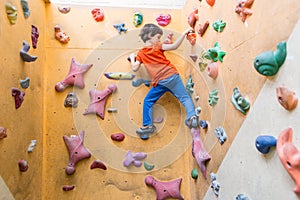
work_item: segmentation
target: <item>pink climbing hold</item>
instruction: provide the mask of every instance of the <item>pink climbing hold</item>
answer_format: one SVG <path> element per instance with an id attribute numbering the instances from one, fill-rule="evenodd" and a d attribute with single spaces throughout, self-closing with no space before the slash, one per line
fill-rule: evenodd
<path id="1" fill-rule="evenodd" d="M 81 89 L 82 89 L 85 87 L 84 78 L 84 74 L 94 65 L 92 64 L 81 64 L 77 62 L 74 58 L 72 58 L 70 68 L 68 74 L 64 80 L 60 82 L 56 83 L 55 88 L 57 92 L 61 92 L 65 90 L 67 86 L 75 86 Z"/>
<path id="2" fill-rule="evenodd" d="M 97 160 L 93 161 L 94 162 L 90 165 L 90 169 L 101 168 L 99 169 L 107 170 L 107 168 L 105 164 L 101 161 L 100 160 Z"/>
<path id="3" fill-rule="evenodd" d="M 19 169 L 21 172 L 26 172 L 28 170 L 29 166 L 27 161 L 25 160 L 20 160 L 18 161 Z"/>
<path id="4" fill-rule="evenodd" d="M 84 115 L 91 114 L 95 114 L 101 118 L 102 119 L 104 119 L 104 111 L 107 99 L 109 95 L 116 91 L 117 87 L 115 84 L 110 84 L 106 89 L 101 91 L 99 90 L 90 90 L 89 93 L 90 99 L 90 103 L 88 107 L 83 114 Z"/>
<path id="5" fill-rule="evenodd" d="M 12 88 L 12 95 L 15 99 L 15 108 L 18 109 L 20 107 L 24 100 L 25 93 L 17 88 Z"/>
<path id="6" fill-rule="evenodd" d="M 192 154 L 196 161 L 204 177 L 205 179 L 206 177 L 206 165 L 209 160 L 210 162 L 211 157 L 210 156 L 205 149 L 203 145 L 203 143 L 200 136 L 200 129 L 199 127 L 197 128 L 191 128 L 191 133 L 193 141 L 192 146 Z"/>
<path id="7" fill-rule="evenodd" d="M 63 191 L 70 191 L 74 189 L 76 187 L 73 185 L 65 185 L 62 187 Z"/>
<path id="8" fill-rule="evenodd" d="M 199 20 L 198 9 L 193 9 L 190 13 L 188 17 L 188 24 L 189 24 L 191 28 L 194 28 L 195 25 L 197 20 Z"/>
<path id="9" fill-rule="evenodd" d="M 69 162 L 65 170 L 68 175 L 73 175 L 71 174 L 75 173 L 75 165 L 80 161 L 87 158 L 90 158 L 91 156 L 90 152 L 85 148 L 83 144 L 85 131 L 81 131 L 77 136 L 72 135 L 74 136 L 69 137 L 65 135 L 63 137 L 65 143 L 69 153 Z"/>
<path id="10" fill-rule="evenodd" d="M 178 199 L 180 200 L 184 200 L 180 192 L 180 186 L 182 179 L 183 178 L 177 178 L 177 179 L 166 182 L 163 182 L 155 179 L 153 176 L 149 175 L 147 177 L 146 175 L 145 181 L 146 185 L 150 186 L 154 188 L 156 192 L 156 200 L 164 200 L 170 198 Z"/>
<path id="11" fill-rule="evenodd" d="M 6 138 L 7 137 L 6 128 L 4 127 L 0 127 L 0 139 Z"/>
<path id="12" fill-rule="evenodd" d="M 160 26 L 166 26 L 170 23 L 171 19 L 171 15 L 169 14 L 160 14 L 156 16 L 156 20 Z"/>
<path id="13" fill-rule="evenodd" d="M 119 141 L 119 142 L 124 140 L 125 139 L 125 135 L 122 133 L 116 133 L 111 135 L 111 139 L 115 141 Z"/>
<path id="14" fill-rule="evenodd" d="M 214 79 L 216 79 L 218 75 L 218 64 L 217 62 L 213 62 L 209 64 L 207 68 L 208 76 Z"/>

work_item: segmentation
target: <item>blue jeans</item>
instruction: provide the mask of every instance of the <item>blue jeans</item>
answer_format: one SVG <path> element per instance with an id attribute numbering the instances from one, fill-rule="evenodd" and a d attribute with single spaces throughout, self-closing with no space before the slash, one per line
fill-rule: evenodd
<path id="1" fill-rule="evenodd" d="M 185 123 L 187 124 L 187 120 L 191 117 L 195 115 L 195 108 L 193 102 L 191 98 L 186 91 L 186 90 L 179 75 L 175 74 L 168 78 L 163 80 L 159 81 L 156 87 L 151 87 L 151 88 L 146 96 L 144 100 L 143 109 L 143 125 L 146 126 L 152 125 L 153 123 L 152 117 L 153 113 L 153 106 L 160 97 L 167 92 L 169 92 L 175 96 L 184 107 L 185 107 L 187 116 L 186 119 Z"/>

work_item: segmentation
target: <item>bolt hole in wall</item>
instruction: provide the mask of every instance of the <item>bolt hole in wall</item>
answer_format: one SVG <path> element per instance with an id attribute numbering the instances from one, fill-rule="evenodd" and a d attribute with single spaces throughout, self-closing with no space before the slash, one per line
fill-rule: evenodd
<path id="1" fill-rule="evenodd" d="M 149 8 L 170 9 L 182 9 L 186 2 L 186 0 L 162 0 L 164 1 L 158 0 L 50 0 L 51 3 L 69 5 L 92 5 L 96 6 L 117 7 L 122 7 L 137 8 L 135 7 L 144 8 Z"/>

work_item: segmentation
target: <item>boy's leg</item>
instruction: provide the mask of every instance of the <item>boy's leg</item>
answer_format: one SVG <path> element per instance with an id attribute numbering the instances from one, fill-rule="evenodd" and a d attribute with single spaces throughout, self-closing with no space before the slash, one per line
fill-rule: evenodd
<path id="1" fill-rule="evenodd" d="M 159 84 L 155 87 L 152 87 L 149 91 L 144 100 L 143 109 L 143 126 L 153 125 L 151 124 L 153 124 L 152 120 L 153 106 L 156 102 L 162 95 L 168 91 L 168 88 L 165 87 Z"/>
<path id="2" fill-rule="evenodd" d="M 179 75 L 174 75 L 169 81 L 165 86 L 169 88 L 170 92 L 179 100 L 181 104 L 185 107 L 187 116 L 186 119 L 185 124 L 188 125 L 188 120 L 196 116 L 196 114 L 194 104 L 191 98 L 186 91 L 186 90 Z M 198 120 L 197 118 L 196 120 Z"/>
<path id="3" fill-rule="evenodd" d="M 153 106 L 156 102 L 168 89 L 165 87 L 161 85 L 157 85 L 156 87 L 152 87 L 146 96 L 144 100 L 143 111 L 143 126 L 145 126 L 140 128 L 135 132 L 138 134 L 139 134 L 141 139 L 146 140 L 149 138 L 149 133 L 154 133 L 156 130 L 155 126 L 153 125 L 152 116 L 152 110 Z"/>

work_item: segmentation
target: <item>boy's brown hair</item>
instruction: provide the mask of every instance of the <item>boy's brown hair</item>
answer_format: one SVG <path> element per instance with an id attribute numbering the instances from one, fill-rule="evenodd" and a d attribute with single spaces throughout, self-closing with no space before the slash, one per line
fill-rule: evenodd
<path id="1" fill-rule="evenodd" d="M 145 24 L 142 29 L 139 35 L 143 41 L 144 43 L 151 38 L 148 37 L 152 37 L 156 35 L 157 34 L 163 35 L 163 32 L 161 28 L 154 24 L 150 23 L 149 24 Z"/>

